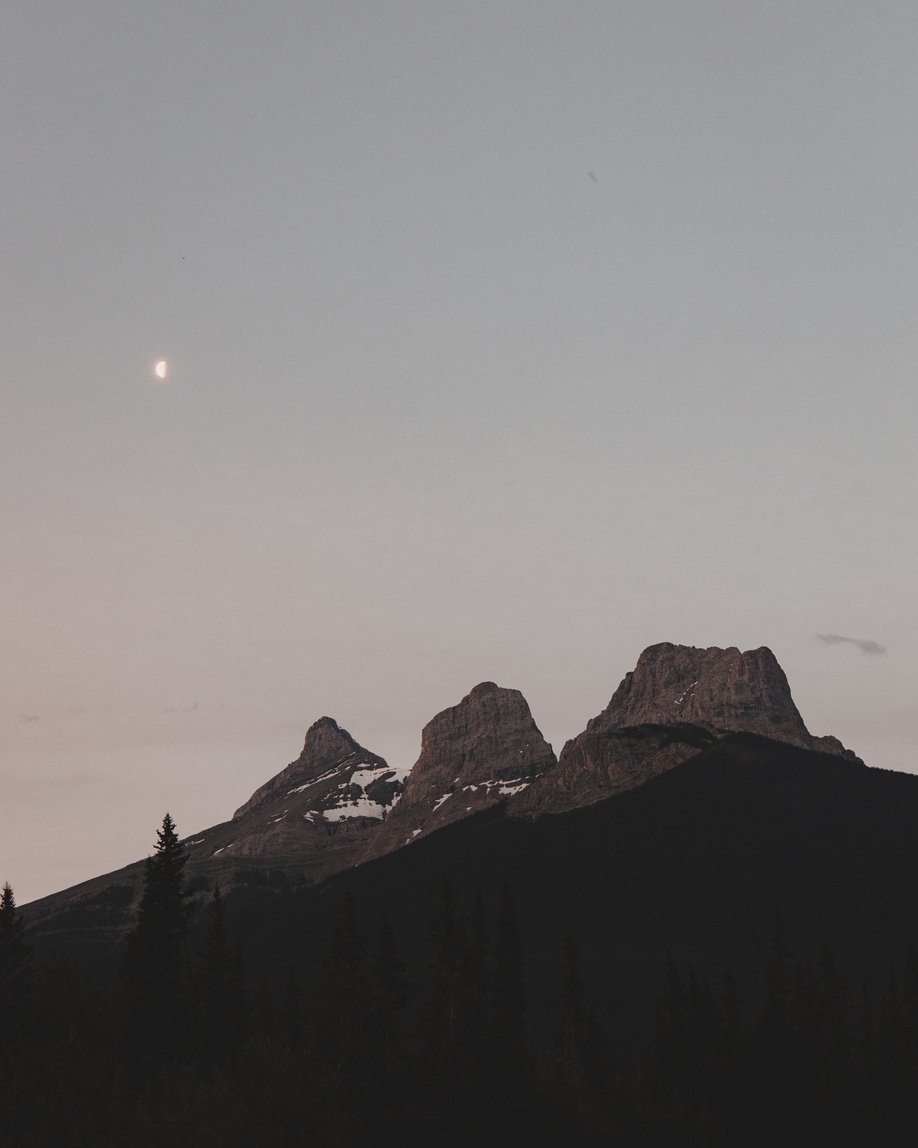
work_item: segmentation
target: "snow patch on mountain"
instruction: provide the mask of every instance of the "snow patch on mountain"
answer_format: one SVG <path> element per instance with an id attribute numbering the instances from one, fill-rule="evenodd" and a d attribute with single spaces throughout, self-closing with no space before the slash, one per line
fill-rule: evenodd
<path id="1" fill-rule="evenodd" d="M 365 796 L 349 801 L 343 805 L 316 812 L 326 820 L 333 822 L 353 818 L 369 818 L 381 820 L 385 815 L 386 807 Z"/>

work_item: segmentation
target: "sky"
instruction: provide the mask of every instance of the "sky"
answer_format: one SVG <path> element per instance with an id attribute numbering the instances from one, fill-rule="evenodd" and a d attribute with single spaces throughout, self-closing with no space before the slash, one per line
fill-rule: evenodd
<path id="1" fill-rule="evenodd" d="M 837 735 L 874 767 L 918 770 L 917 450 L 918 188 L 918 8 L 898 1 L 800 0 L 448 0 L 157 0 L 15 0 L 6 6 L 0 56 L 0 538 L 0 872 L 22 903 L 146 855 L 166 808 L 185 835 L 222 820 L 299 752 L 306 727 L 326 713 L 393 764 L 413 763 L 424 723 L 484 679 L 522 690 L 555 751 L 600 711 L 645 646 L 661 641 L 775 650 L 811 733 Z"/>

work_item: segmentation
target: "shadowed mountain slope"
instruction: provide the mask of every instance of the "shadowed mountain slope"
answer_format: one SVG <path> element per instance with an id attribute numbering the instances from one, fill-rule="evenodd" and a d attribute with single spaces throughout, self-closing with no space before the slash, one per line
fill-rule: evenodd
<path id="1" fill-rule="evenodd" d="M 551 1018 L 557 1006 L 560 941 L 568 931 L 579 941 L 584 982 L 603 1023 L 616 1040 L 633 1030 L 646 1032 L 667 952 L 707 974 L 715 987 L 728 968 L 738 979 L 741 993 L 757 985 L 770 955 L 777 913 L 783 917 L 792 951 L 812 960 L 827 941 L 858 984 L 885 988 L 890 957 L 918 939 L 918 777 L 878 770 L 753 735 L 734 734 L 662 776 L 630 792 L 560 815 L 519 818 L 498 807 L 458 822 L 416 844 L 281 901 L 270 901 L 241 889 L 232 909 L 239 931 L 252 938 L 253 958 L 283 973 L 284 961 L 316 973 L 343 890 L 349 888 L 370 927 L 383 914 L 392 921 L 419 982 L 430 956 L 428 922 L 435 909 L 441 874 L 455 883 L 469 909 L 478 887 L 493 910 L 500 885 L 510 883 L 518 906 L 529 965 L 527 983 L 534 1015 Z M 626 1000 L 616 988 L 621 983 L 630 986 Z"/>

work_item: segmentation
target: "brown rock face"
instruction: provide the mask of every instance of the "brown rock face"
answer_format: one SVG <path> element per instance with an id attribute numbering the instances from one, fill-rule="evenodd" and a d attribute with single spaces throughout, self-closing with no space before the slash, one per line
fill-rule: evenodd
<path id="1" fill-rule="evenodd" d="M 410 773 L 403 798 L 406 804 L 422 803 L 430 794 L 442 795 L 452 782 L 467 784 L 497 782 L 515 784 L 530 780 L 555 763 L 555 755 L 534 722 L 528 704 L 518 690 L 502 688 L 491 682 L 478 684 L 459 704 L 440 712 L 424 727 L 420 757 Z"/>
<path id="2" fill-rule="evenodd" d="M 385 760 L 362 747 L 330 717 L 322 717 L 313 724 L 306 733 L 303 750 L 298 758 L 257 790 L 234 814 L 234 821 L 300 786 L 315 784 L 317 779 L 333 770 L 337 771 L 348 762 L 355 764 L 358 759 L 376 768 L 387 766 Z"/>
<path id="3" fill-rule="evenodd" d="M 735 647 L 706 649 L 662 643 L 647 648 L 641 655 L 634 671 L 627 673 L 604 712 L 590 723 L 607 728 L 690 723 L 715 732 L 747 731 L 808 748 L 816 748 L 792 699 L 788 680 L 770 649 L 763 647 L 743 653 Z"/>
<path id="4" fill-rule="evenodd" d="M 551 746 L 544 740 L 521 693 L 486 682 L 475 687 L 460 703 L 437 714 L 423 729 L 421 753 L 406 781 L 402 796 L 371 845 L 370 855 L 377 856 L 412 841 L 417 837 L 520 792 L 557 763 Z"/>
<path id="5" fill-rule="evenodd" d="M 519 813 L 558 812 L 591 804 L 623 791 L 634 788 L 673 768 L 716 742 L 717 738 L 698 727 L 683 725 L 667 726 L 638 726 L 625 729 L 589 729 L 565 745 L 556 768 L 515 799 L 514 808 Z"/>
<path id="6" fill-rule="evenodd" d="M 256 791 L 228 822 L 196 835 L 184 842 L 189 853 L 189 872 L 256 863 L 286 868 L 294 864 L 302 877 L 313 880 L 354 863 L 401 794 L 404 771 L 389 766 L 384 759 L 361 746 L 331 718 L 322 717 L 308 729 L 301 756 Z"/>
<path id="7" fill-rule="evenodd" d="M 809 733 L 793 701 L 786 676 L 771 651 L 764 647 L 743 653 L 736 648 L 696 648 L 663 643 L 646 648 L 633 671 L 625 676 L 604 712 L 589 721 L 586 730 L 564 746 L 557 769 L 526 792 L 516 803 L 522 809 L 556 811 L 585 804 L 636 786 L 688 759 L 731 732 L 747 732 L 810 749 L 858 760 L 833 737 L 817 738 Z"/>

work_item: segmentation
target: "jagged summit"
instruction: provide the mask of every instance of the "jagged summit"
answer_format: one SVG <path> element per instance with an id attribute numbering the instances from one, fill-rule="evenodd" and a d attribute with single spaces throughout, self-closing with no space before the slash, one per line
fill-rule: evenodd
<path id="1" fill-rule="evenodd" d="M 237 810 L 230 821 L 192 835 L 183 842 L 189 854 L 189 874 L 201 871 L 219 876 L 225 887 L 232 883 L 240 866 L 270 867 L 295 872 L 308 883 L 354 864 L 366 846 L 364 839 L 373 834 L 400 797 L 406 770 L 389 766 L 382 757 L 364 748 L 332 718 L 324 717 L 309 726 L 300 756 L 262 786 Z"/>
<path id="2" fill-rule="evenodd" d="M 405 783 L 403 795 L 372 847 L 373 855 L 390 850 L 436 828 L 484 808 L 521 791 L 557 764 L 556 757 L 535 723 L 523 693 L 485 681 L 474 687 L 459 703 L 440 712 L 423 728 L 420 755 Z"/>
<path id="3" fill-rule="evenodd" d="M 793 700 L 787 677 L 770 648 L 764 646 L 744 653 L 736 647 L 698 647 L 661 643 L 647 647 L 641 654 L 634 671 L 627 673 L 604 712 L 588 724 L 588 730 L 596 723 L 611 729 L 653 724 L 690 724 L 714 733 L 749 732 L 806 748 L 855 758 L 836 738 L 811 736 Z"/>
<path id="4" fill-rule="evenodd" d="M 566 743 L 560 755 L 558 769 L 525 794 L 526 806 L 558 811 L 594 801 L 640 784 L 684 761 L 731 733 L 750 733 L 803 748 L 859 760 L 835 738 L 811 736 L 794 702 L 787 679 L 772 651 L 766 647 L 744 652 L 735 647 L 697 647 L 660 643 L 644 649 L 633 671 L 627 673 L 604 711 L 589 721 L 584 732 Z"/>
<path id="5" fill-rule="evenodd" d="M 354 765 L 357 759 L 376 769 L 387 767 L 386 760 L 362 747 L 332 718 L 325 716 L 315 721 L 306 732 L 303 749 L 298 758 L 257 790 L 233 815 L 237 819 L 295 787 L 312 783 L 331 771 Z"/>
<path id="6" fill-rule="evenodd" d="M 427 790 L 442 769 L 466 783 L 531 778 L 555 763 L 555 756 L 537 728 L 526 700 L 519 690 L 500 687 L 492 682 L 482 682 L 456 705 L 443 710 L 427 723 L 422 732 L 421 753 L 406 783 L 406 800 L 410 801 Z"/>
<path id="7" fill-rule="evenodd" d="M 187 873 L 197 891 L 218 884 L 227 891 L 241 885 L 285 888 L 319 881 L 400 848 L 451 823 L 499 804 L 512 816 L 563 812 L 592 804 L 646 782 L 720 742 L 744 733 L 858 762 L 834 737 L 812 737 L 793 701 L 786 676 L 770 649 L 702 648 L 662 643 L 646 648 L 601 713 L 556 756 L 536 725 L 523 694 L 488 681 L 476 685 L 459 703 L 441 711 L 423 727 L 420 756 L 411 770 L 396 768 L 361 745 L 331 717 L 322 717 L 308 728 L 300 756 L 254 792 L 230 820 L 184 839 L 189 858 Z M 126 930 L 143 881 L 143 862 L 32 904 L 32 925 L 53 933 L 72 910 L 102 937 L 115 938 Z M 118 891 L 119 912 L 112 912 L 112 889 Z"/>
<path id="8" fill-rule="evenodd" d="M 740 731 L 752 732 L 808 748 L 816 748 L 793 700 L 787 678 L 770 648 L 764 647 L 742 653 L 738 648 L 698 647 L 660 643 L 644 649 L 634 670 L 626 674 L 605 711 L 591 722 L 619 728 L 651 724 L 691 723 L 714 732 Z"/>

